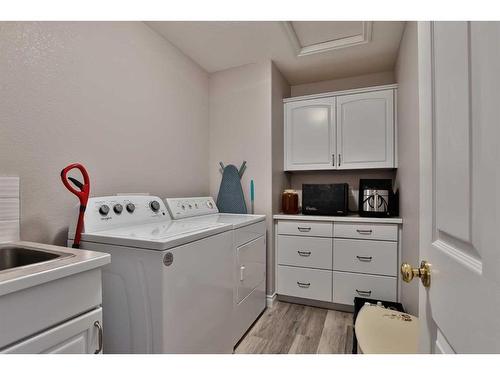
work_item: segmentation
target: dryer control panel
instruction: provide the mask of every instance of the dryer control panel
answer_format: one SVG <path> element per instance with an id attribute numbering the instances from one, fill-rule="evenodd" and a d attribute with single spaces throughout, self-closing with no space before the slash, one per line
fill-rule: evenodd
<path id="1" fill-rule="evenodd" d="M 219 212 L 217 207 L 212 197 L 190 197 L 188 198 L 167 198 L 164 200 L 173 219 L 179 219 L 191 217 L 211 214 L 215 214 Z"/>

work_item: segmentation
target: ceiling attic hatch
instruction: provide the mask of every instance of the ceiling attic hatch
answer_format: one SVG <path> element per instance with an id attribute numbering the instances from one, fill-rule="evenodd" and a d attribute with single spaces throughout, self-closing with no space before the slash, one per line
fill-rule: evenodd
<path id="1" fill-rule="evenodd" d="M 372 38 L 372 21 L 284 21 L 283 23 L 289 39 L 298 57 L 326 52 L 338 49 L 345 48 L 370 43 Z"/>

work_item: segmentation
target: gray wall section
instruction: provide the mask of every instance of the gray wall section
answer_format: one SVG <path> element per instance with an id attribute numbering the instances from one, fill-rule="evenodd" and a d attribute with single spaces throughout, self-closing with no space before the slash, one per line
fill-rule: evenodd
<path id="1" fill-rule="evenodd" d="M 396 77 L 399 85 L 397 101 L 398 107 L 398 132 L 399 166 L 397 173 L 397 182 L 400 188 L 400 212 L 403 219 L 402 259 L 416 267 L 419 263 L 419 178 L 420 174 L 419 161 L 419 111 L 418 88 L 418 49 L 417 22 L 407 22 L 401 43 L 396 68 Z M 411 314 L 418 315 L 418 282 L 406 283 L 402 282 L 402 301 L 405 307 Z"/>
<path id="2" fill-rule="evenodd" d="M 272 66 L 272 98 L 272 169 L 272 214 L 281 212 L 281 195 L 284 189 L 290 188 L 290 180 L 288 175 L 284 173 L 283 169 L 284 163 L 284 113 L 283 98 L 290 97 L 290 85 L 273 63 Z M 274 238 L 274 224 L 271 228 L 272 236 L 270 246 L 272 258 L 271 266 L 268 271 L 269 277 L 272 283 L 268 290 L 268 295 L 274 294 L 276 288 L 274 270 L 275 272 L 275 256 L 276 252 Z"/>
<path id="3" fill-rule="evenodd" d="M 1 22 L 0 27 L 0 156 L 0 175 L 15 175 L 21 177 L 21 239 L 58 244 L 65 244 L 67 226 L 76 214 L 77 199 L 63 187 L 59 177 L 60 169 L 71 162 L 81 162 L 88 168 L 92 183 L 91 192 L 93 196 L 132 192 L 146 192 L 162 196 L 203 195 L 208 193 L 208 174 L 206 162 L 208 150 L 208 75 L 197 65 L 144 24 L 139 22 Z"/>
<path id="4" fill-rule="evenodd" d="M 272 291 L 274 283 L 272 248 L 272 180 L 271 176 L 272 162 L 271 117 L 271 61 L 267 60 L 221 71 L 210 75 L 209 106 L 209 143 L 210 147 L 208 167 L 210 179 L 210 195 L 217 197 L 221 179 L 219 171 L 219 160 L 226 164 L 233 164 L 239 167 L 243 160 L 247 160 L 247 168 L 241 180 L 243 189 L 247 202 L 247 207 L 250 208 L 250 180 L 253 179 L 255 184 L 255 214 L 266 214 L 267 226 L 267 291 Z"/>

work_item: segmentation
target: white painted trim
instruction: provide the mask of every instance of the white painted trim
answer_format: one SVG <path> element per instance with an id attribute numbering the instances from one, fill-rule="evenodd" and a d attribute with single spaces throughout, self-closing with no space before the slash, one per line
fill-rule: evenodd
<path id="1" fill-rule="evenodd" d="M 356 94 L 374 91 L 379 91 L 391 89 L 397 89 L 399 84 L 390 84 L 388 85 L 384 85 L 367 87 L 347 90 L 343 90 L 323 93 L 307 95 L 288 98 L 283 99 L 283 103 L 312 99 L 316 99 L 334 96 Z"/>
<path id="2" fill-rule="evenodd" d="M 271 307 L 273 306 L 275 299 L 276 301 L 277 295 L 278 294 L 274 293 L 271 295 L 266 295 L 266 307 L 270 308 Z"/>
<path id="3" fill-rule="evenodd" d="M 432 107 L 432 25 L 430 21 L 419 21 L 417 25 L 418 45 L 418 57 L 419 123 L 419 149 L 420 187 L 419 222 L 420 226 L 419 241 L 419 259 L 424 253 L 423 246 L 427 243 L 432 243 L 432 235 L 431 231 L 423 230 L 428 224 L 426 221 L 431 214 L 432 210 L 432 175 L 431 168 L 433 151 L 432 142 L 432 122 L 433 118 Z M 431 336 L 431 332 L 435 332 L 437 328 L 434 324 L 426 303 L 428 296 L 426 289 L 421 285 L 419 285 L 419 314 L 418 312 L 420 326 L 419 335 L 419 349 L 420 353 L 427 354 L 432 352 L 434 339 Z"/>
<path id="4" fill-rule="evenodd" d="M 274 247 L 273 251 L 274 251 L 273 255 L 274 265 L 274 291 L 272 296 L 276 296 L 279 290 L 278 279 L 278 238 L 279 240 L 278 233 L 278 222 L 274 220 Z"/>
<path id="5" fill-rule="evenodd" d="M 291 22 L 289 21 L 283 21 L 282 23 L 292 46 L 297 57 L 307 56 L 312 54 L 323 53 L 338 49 L 346 48 L 359 45 L 370 43 L 372 39 L 372 21 L 363 21 L 362 24 L 363 29 L 360 34 L 319 43 L 311 44 L 312 45 L 302 46 L 295 30 Z"/>

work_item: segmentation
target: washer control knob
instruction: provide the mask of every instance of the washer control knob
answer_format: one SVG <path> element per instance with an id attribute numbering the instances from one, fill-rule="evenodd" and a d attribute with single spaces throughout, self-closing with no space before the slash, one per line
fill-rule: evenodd
<path id="1" fill-rule="evenodd" d="M 208 208 L 213 209 L 213 203 L 211 201 L 207 201 L 207 203 L 206 203 L 208 207 Z"/>
<path id="2" fill-rule="evenodd" d="M 133 213 L 135 209 L 135 205 L 133 203 L 129 203 L 126 205 L 126 209 L 129 213 Z"/>
<path id="3" fill-rule="evenodd" d="M 123 206 L 120 204 L 115 204 L 113 207 L 113 211 L 117 214 L 121 214 L 123 210 Z"/>
<path id="4" fill-rule="evenodd" d="M 105 205 L 101 205 L 99 209 L 99 213 L 104 216 L 106 216 L 109 212 L 110 209 L 109 206 L 108 206 L 104 204 Z"/>
<path id="5" fill-rule="evenodd" d="M 160 209 L 160 205 L 158 201 L 153 201 L 151 202 L 150 203 L 150 207 L 152 210 L 152 211 L 156 212 Z"/>
<path id="6" fill-rule="evenodd" d="M 182 210 L 185 210 L 186 208 L 184 204 L 181 205 Z"/>

